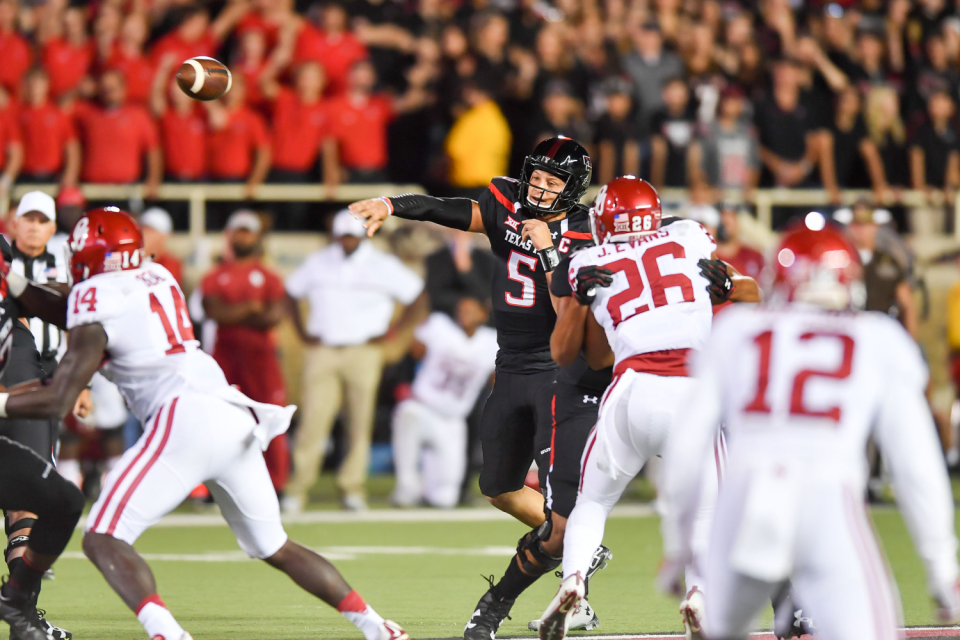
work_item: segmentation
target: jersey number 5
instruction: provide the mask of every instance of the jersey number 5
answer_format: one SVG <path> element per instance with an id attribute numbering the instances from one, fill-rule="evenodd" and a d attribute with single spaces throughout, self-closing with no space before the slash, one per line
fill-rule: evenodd
<path id="1" fill-rule="evenodd" d="M 799 351 L 813 340 L 829 340 L 842 349 L 839 366 L 832 369 L 803 369 L 794 376 L 790 397 L 789 414 L 794 415 L 823 418 L 836 422 L 841 420 L 841 407 L 835 406 L 822 410 L 810 410 L 804 403 L 805 384 L 812 378 L 822 378 L 842 380 L 850 376 L 855 343 L 852 337 L 846 334 L 825 332 L 808 332 L 800 335 L 798 339 L 801 344 L 791 345 L 791 349 Z M 770 371 L 774 332 L 770 329 L 756 336 L 754 340 L 759 352 L 759 371 L 757 391 L 753 399 L 745 408 L 745 412 L 770 414 L 772 410 L 767 399 L 770 380 Z"/>
<path id="2" fill-rule="evenodd" d="M 149 294 L 151 310 L 158 315 L 166 335 L 170 348 L 164 353 L 168 355 L 186 352 L 182 341 L 191 341 L 195 340 L 192 324 L 182 295 L 176 286 L 171 285 L 170 289 L 172 296 L 174 308 L 174 316 L 176 324 L 176 331 L 171 323 L 166 310 L 153 292 Z"/>
<path id="3" fill-rule="evenodd" d="M 674 258 L 685 258 L 685 249 L 679 244 L 672 241 L 647 249 L 643 255 L 642 262 L 651 290 L 654 306 L 661 307 L 668 304 L 666 289 L 679 286 L 683 302 L 694 302 L 695 294 L 691 280 L 682 273 L 662 275 L 657 260 L 661 256 L 670 255 Z M 649 310 L 649 304 L 643 304 L 624 314 L 623 309 L 627 304 L 640 298 L 646 288 L 635 259 L 624 258 L 604 265 L 610 271 L 624 273 L 628 284 L 626 289 L 610 297 L 607 307 L 615 329 L 622 322 L 634 316 Z"/>
<path id="4" fill-rule="evenodd" d="M 512 306 L 523 307 L 532 307 L 535 303 L 536 289 L 532 274 L 536 271 L 538 259 L 512 250 L 507 264 L 509 280 L 522 283 L 522 287 L 520 297 L 515 297 L 509 292 L 504 293 L 506 303 Z M 520 265 L 525 265 L 531 272 L 531 276 L 520 274 Z"/>

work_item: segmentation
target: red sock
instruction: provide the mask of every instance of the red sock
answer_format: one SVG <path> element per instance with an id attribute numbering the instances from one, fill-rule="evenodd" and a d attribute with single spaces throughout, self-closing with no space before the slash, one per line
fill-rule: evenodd
<path id="1" fill-rule="evenodd" d="M 345 596 L 337 606 L 337 610 L 342 613 L 347 612 L 352 612 L 361 613 L 365 611 L 367 607 L 367 605 L 359 593 L 353 590 Z"/>
<path id="2" fill-rule="evenodd" d="M 135 613 L 137 615 L 139 615 L 141 611 L 146 605 L 151 603 L 156 604 L 165 609 L 167 608 L 161 597 L 157 594 L 152 594 L 154 595 L 149 596 L 139 603 L 136 608 Z"/>

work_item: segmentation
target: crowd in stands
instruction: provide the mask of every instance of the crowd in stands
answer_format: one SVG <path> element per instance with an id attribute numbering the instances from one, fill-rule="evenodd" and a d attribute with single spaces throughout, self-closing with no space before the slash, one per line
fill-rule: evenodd
<path id="1" fill-rule="evenodd" d="M 870 188 L 878 201 L 893 202 L 906 187 L 947 195 L 960 185 L 956 103 L 960 96 L 960 8 L 944 0 L 844 0 L 832 3 L 792 0 L 556 0 L 334 0 L 234 0 L 206 5 L 178 0 L 102 0 L 95 2 L 0 0 L 0 191 L 15 181 L 145 183 L 148 200 L 161 180 L 242 182 L 252 191 L 260 182 L 412 182 L 467 191 L 484 186 L 492 175 L 515 172 L 524 154 L 543 136 L 561 132 L 586 143 L 594 158 L 598 183 L 627 172 L 650 178 L 656 186 L 693 187 L 695 197 L 709 201 L 712 188 L 740 189 L 747 198 L 756 186 L 824 187 L 837 202 L 841 188 Z M 179 91 L 172 77 L 185 58 L 212 55 L 231 66 L 234 86 L 222 100 L 198 104 Z"/>

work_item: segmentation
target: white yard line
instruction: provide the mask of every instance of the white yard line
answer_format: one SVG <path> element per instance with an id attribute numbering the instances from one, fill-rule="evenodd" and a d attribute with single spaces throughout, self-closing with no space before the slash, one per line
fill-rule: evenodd
<path id="1" fill-rule="evenodd" d="M 571 635 L 571 639 L 580 640 L 673 640 L 686 637 L 682 634 L 611 634 L 609 635 Z M 946 637 L 951 638 L 960 637 L 960 626 L 947 626 L 945 627 L 908 627 L 902 630 L 908 638 L 939 637 Z M 759 640 L 773 640 L 775 636 L 769 631 L 753 632 L 750 637 Z M 508 640 L 512 638 L 523 638 L 527 640 L 530 636 L 512 636 L 503 639 Z M 811 636 L 803 636 L 808 640 Z"/>
<path id="2" fill-rule="evenodd" d="M 406 523 L 510 521 L 513 517 L 491 507 L 472 508 L 447 510 L 429 509 L 376 509 L 363 512 L 329 511 L 310 511 L 299 514 L 283 515 L 284 524 L 334 524 L 357 523 Z M 154 527 L 213 527 L 226 526 L 225 522 L 218 512 L 197 514 L 171 514 L 161 519 Z M 619 505 L 612 510 L 611 518 L 644 518 L 656 515 L 653 506 L 646 504 Z M 77 526 L 83 528 L 85 517 Z"/>
<path id="3" fill-rule="evenodd" d="M 465 548 L 452 548 L 417 546 L 331 546 L 315 548 L 315 551 L 330 560 L 354 560 L 361 556 L 378 555 L 419 555 L 442 556 L 481 556 L 510 557 L 516 553 L 515 547 L 499 546 L 492 546 Z M 146 561 L 197 562 L 244 562 L 251 559 L 242 551 L 234 550 L 232 551 L 214 551 L 192 554 L 176 553 L 142 553 L 141 555 Z M 85 559 L 84 553 L 76 551 L 69 551 L 62 554 L 61 559 Z"/>

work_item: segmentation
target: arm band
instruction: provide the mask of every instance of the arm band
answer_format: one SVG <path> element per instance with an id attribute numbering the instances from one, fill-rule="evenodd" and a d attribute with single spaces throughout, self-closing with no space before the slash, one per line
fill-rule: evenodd
<path id="1" fill-rule="evenodd" d="M 28 286 L 28 280 L 23 276 L 15 272 L 11 271 L 6 275 L 9 293 L 15 298 L 19 298 Z"/>
<path id="2" fill-rule="evenodd" d="M 442 226 L 467 231 L 471 226 L 473 215 L 473 201 L 467 198 L 438 198 L 430 196 L 415 194 L 405 194 L 400 196 L 390 197 L 389 201 L 393 208 L 393 215 L 404 219 L 433 222 Z"/>
<path id="3" fill-rule="evenodd" d="M 551 246 L 538 252 L 539 258 L 545 272 L 548 273 L 552 272 L 559 265 L 560 259 L 559 253 L 555 246 Z"/>
<path id="4" fill-rule="evenodd" d="M 7 401 L 9 397 L 10 393 L 0 393 L 0 418 L 5 418 L 9 416 L 7 416 L 6 407 Z"/>

